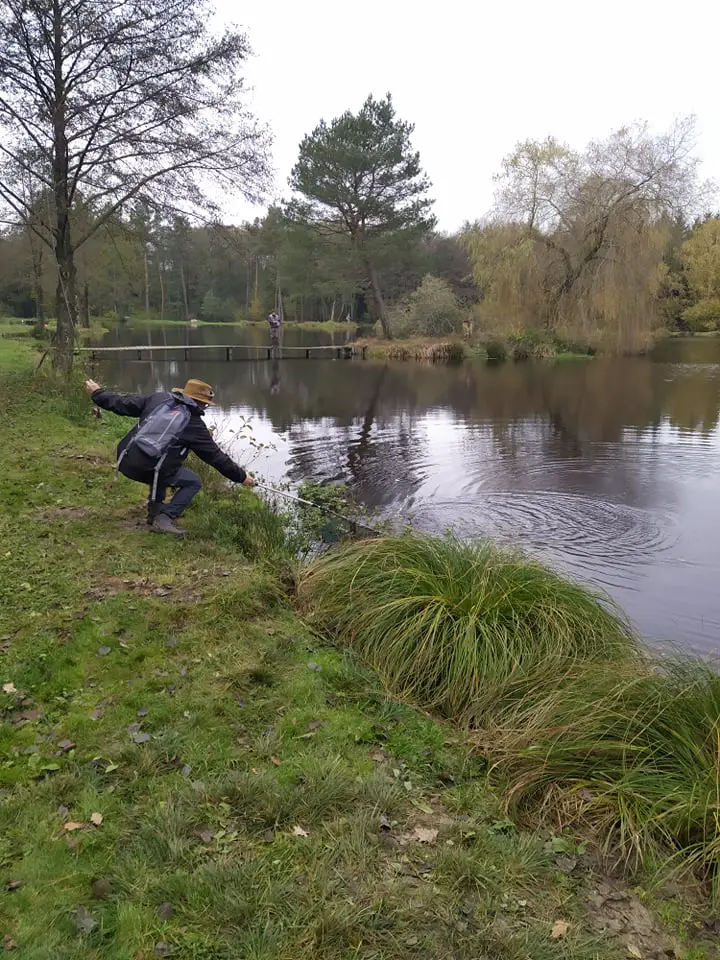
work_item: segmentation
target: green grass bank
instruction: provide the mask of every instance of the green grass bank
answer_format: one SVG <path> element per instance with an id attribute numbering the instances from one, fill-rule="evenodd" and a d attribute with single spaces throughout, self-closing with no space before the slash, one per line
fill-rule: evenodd
<path id="1" fill-rule="evenodd" d="M 113 447 L 129 421 L 93 418 L 81 385 L 61 385 L 29 371 L 36 353 L 29 342 L 0 341 L 0 379 L 3 398 L 0 536 L 0 948 L 24 960 L 146 960 L 163 955 L 191 960 L 393 960 L 605 958 L 679 956 L 697 960 L 716 956 L 711 934 L 714 918 L 700 886 L 653 887 L 646 872 L 634 875 L 635 888 L 602 868 L 598 852 L 556 821 L 531 828 L 508 816 L 501 780 L 487 778 L 493 756 L 470 728 L 428 716 L 412 690 L 391 696 L 392 677 L 374 673 L 369 652 L 345 646 L 346 635 L 320 635 L 320 609 L 299 618 L 292 585 L 299 579 L 303 604 L 313 604 L 308 576 L 324 577 L 328 567 L 304 574 L 284 549 L 279 522 L 248 491 L 231 497 L 202 496 L 187 516 L 188 541 L 150 535 L 143 526 L 143 490 L 125 480 L 113 484 Z M 577 660 L 568 629 L 557 656 Z M 617 657 L 624 657 L 626 633 L 619 627 Z"/>

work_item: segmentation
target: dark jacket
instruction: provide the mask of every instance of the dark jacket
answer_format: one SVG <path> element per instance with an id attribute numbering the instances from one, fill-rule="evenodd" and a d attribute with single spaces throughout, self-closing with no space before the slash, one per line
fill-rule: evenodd
<path id="1" fill-rule="evenodd" d="M 178 441 L 173 442 L 168 450 L 162 469 L 162 475 L 170 478 L 182 464 L 190 451 L 194 452 L 199 458 L 213 467 L 229 480 L 236 483 L 243 483 L 247 473 L 219 448 L 202 419 L 204 410 L 190 398 L 179 392 L 171 395 L 185 403 L 190 411 L 190 418 Z M 117 394 L 100 388 L 91 395 L 93 402 L 102 408 L 122 416 L 137 417 L 142 422 L 158 405 L 167 401 L 171 394 L 164 391 L 145 396 L 136 394 Z M 120 466 L 121 472 L 130 478 L 147 482 L 155 467 L 155 461 L 135 446 L 131 445 Z M 119 457 L 130 444 L 138 428 L 137 424 L 120 442 L 117 451 Z"/>

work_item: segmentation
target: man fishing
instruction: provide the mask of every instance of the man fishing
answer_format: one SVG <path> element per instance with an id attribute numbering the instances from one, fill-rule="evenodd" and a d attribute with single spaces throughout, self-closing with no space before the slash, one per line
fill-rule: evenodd
<path id="1" fill-rule="evenodd" d="M 211 386 L 201 380 L 189 379 L 184 387 L 148 395 L 114 393 L 102 388 L 91 378 L 86 383 L 87 391 L 97 406 L 122 416 L 136 417 L 140 420 L 120 442 L 117 449 L 117 470 L 130 479 L 147 484 L 150 488 L 148 503 L 148 523 L 154 532 L 185 536 L 186 532 L 174 524 L 202 487 L 200 476 L 182 465 L 190 450 L 232 482 L 251 487 L 255 485 L 255 480 L 223 452 L 214 440 L 202 418 L 206 408 L 214 402 L 214 392 Z M 164 503 L 168 486 L 176 491 L 170 501 Z"/>
<path id="2" fill-rule="evenodd" d="M 269 326 L 271 343 L 273 347 L 279 347 L 282 324 L 282 319 L 276 311 L 272 311 L 268 316 L 267 321 Z"/>

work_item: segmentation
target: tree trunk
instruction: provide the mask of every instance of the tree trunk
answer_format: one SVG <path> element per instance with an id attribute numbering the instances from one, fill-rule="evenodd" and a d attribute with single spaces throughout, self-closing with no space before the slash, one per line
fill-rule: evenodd
<path id="1" fill-rule="evenodd" d="M 53 173 L 53 186 L 56 220 L 54 232 L 54 243 L 57 268 L 57 281 L 55 302 L 57 326 L 54 341 L 53 368 L 60 372 L 68 372 L 72 369 L 75 338 L 76 312 L 76 270 L 70 230 L 70 207 L 68 183 L 68 159 L 69 151 L 66 126 L 66 91 L 63 71 L 64 63 L 63 9 L 59 0 L 53 0 L 53 139 L 52 159 Z"/>
<path id="2" fill-rule="evenodd" d="M 330 321 L 332 324 L 335 320 L 336 300 L 337 299 L 333 298 L 332 303 L 330 317 Z"/>
<path id="3" fill-rule="evenodd" d="M 150 294 L 149 273 L 147 249 L 145 245 L 144 258 L 144 272 L 145 294 L 145 310 L 146 318 L 149 318 L 150 314 Z"/>
<path id="4" fill-rule="evenodd" d="M 184 308 L 184 318 L 187 322 L 189 318 L 189 311 L 187 287 L 186 282 L 184 269 L 182 261 L 180 261 L 180 276 Z"/>
<path id="5" fill-rule="evenodd" d="M 54 341 L 55 350 L 52 367 L 61 372 L 68 372 L 72 369 L 76 323 L 76 271 L 73 253 L 69 243 L 69 222 L 62 226 L 58 217 L 58 235 L 56 239 L 56 255 L 58 276 L 55 301 L 57 323 Z"/>
<path id="6" fill-rule="evenodd" d="M 164 320 L 165 298 L 165 289 L 164 284 L 163 271 L 161 263 L 158 263 L 158 267 L 160 290 L 161 299 L 160 314 L 160 318 L 162 322 Z"/>
<path id="7" fill-rule="evenodd" d="M 283 299 L 282 292 L 279 275 L 276 278 L 276 309 L 282 319 L 283 317 Z"/>
<path id="8" fill-rule="evenodd" d="M 34 288 L 34 296 L 36 315 L 36 325 L 35 336 L 39 338 L 44 336 L 46 319 L 45 315 L 44 298 L 44 292 L 42 278 L 43 254 L 42 247 L 35 246 L 31 238 L 31 248 Z"/>
<path id="9" fill-rule="evenodd" d="M 84 328 L 89 329 L 90 325 L 89 296 L 89 285 L 87 280 L 85 280 L 83 286 L 83 292 L 80 313 L 80 320 L 81 324 Z"/>
<path id="10" fill-rule="evenodd" d="M 380 322 L 384 338 L 390 340 L 392 336 L 387 321 L 385 306 L 379 281 L 375 268 L 371 261 L 366 260 L 365 263 L 368 279 L 370 283 L 374 306 L 375 307 L 376 319 Z"/>

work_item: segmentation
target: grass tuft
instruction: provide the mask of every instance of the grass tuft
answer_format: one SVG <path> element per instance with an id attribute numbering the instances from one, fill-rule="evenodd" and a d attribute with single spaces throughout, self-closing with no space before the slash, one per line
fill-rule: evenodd
<path id="1" fill-rule="evenodd" d="M 310 568 L 301 580 L 300 593 L 313 622 L 326 634 L 354 647 L 379 674 L 394 693 L 464 724 L 477 726 L 489 713 L 523 695 L 527 685 L 550 685 L 576 662 L 623 659 L 637 655 L 636 641 L 629 625 L 609 601 L 520 554 L 507 552 L 490 543 L 468 544 L 449 537 L 443 540 L 411 535 L 360 542 L 327 553 Z"/>

